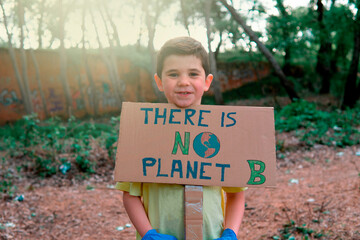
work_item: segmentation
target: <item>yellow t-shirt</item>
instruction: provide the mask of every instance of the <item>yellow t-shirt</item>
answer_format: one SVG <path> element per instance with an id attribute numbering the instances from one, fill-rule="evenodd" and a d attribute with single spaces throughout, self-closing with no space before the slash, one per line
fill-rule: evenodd
<path id="1" fill-rule="evenodd" d="M 184 240 L 184 186 L 175 184 L 145 183 L 136 183 L 120 182 L 116 184 L 116 189 L 129 192 L 132 196 L 141 196 L 145 210 L 152 226 L 155 229 L 160 233 L 175 236 L 179 240 Z M 220 237 L 223 228 L 224 216 L 224 200 L 222 191 L 236 193 L 244 190 L 247 188 L 242 188 L 207 186 L 203 186 L 203 239 L 214 239 Z M 137 240 L 141 240 L 140 236 L 137 232 Z"/>

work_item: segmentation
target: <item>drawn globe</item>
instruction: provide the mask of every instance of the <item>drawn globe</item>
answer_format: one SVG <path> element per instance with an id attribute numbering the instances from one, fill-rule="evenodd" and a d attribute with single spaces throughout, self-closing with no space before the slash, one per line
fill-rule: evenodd
<path id="1" fill-rule="evenodd" d="M 197 155 L 203 158 L 211 158 L 218 154 L 218 153 L 220 149 L 220 144 L 219 140 L 216 135 L 210 132 L 202 132 L 196 136 L 193 142 L 193 148 Z"/>

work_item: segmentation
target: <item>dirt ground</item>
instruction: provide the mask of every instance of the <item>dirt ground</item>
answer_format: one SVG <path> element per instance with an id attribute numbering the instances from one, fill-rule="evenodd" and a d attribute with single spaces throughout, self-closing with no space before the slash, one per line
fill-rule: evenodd
<path id="1" fill-rule="evenodd" d="M 308 239 L 315 239 L 316 234 L 321 233 L 321 239 L 360 239 L 360 158 L 359 154 L 360 146 L 349 147 L 344 149 L 322 146 L 316 146 L 310 149 L 302 146 L 290 134 L 277 134 L 277 140 L 284 140 L 286 152 L 278 153 L 277 166 L 277 188 L 254 188 L 246 190 L 246 209 L 244 219 L 238 235 L 239 239 L 273 239 L 273 235 L 281 237 L 281 230 L 290 232 L 297 239 L 305 239 L 301 231 L 314 231 Z M 8 200 L 0 200 L 0 239 L 127 239 L 135 239 L 135 230 L 128 218 L 122 204 L 122 193 L 113 189 L 114 183 L 111 179 L 111 174 L 97 175 L 87 180 L 67 179 L 63 177 L 54 177 L 43 180 L 27 178 L 20 179 L 17 192 L 24 195 L 24 201 Z M 286 229 L 283 224 L 294 223 Z"/>

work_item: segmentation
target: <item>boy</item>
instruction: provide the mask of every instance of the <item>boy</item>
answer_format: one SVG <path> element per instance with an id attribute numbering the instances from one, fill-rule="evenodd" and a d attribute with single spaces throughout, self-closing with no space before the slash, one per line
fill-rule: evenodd
<path id="1" fill-rule="evenodd" d="M 123 191 L 123 202 L 128 215 L 137 231 L 137 240 L 141 239 L 146 240 L 156 240 L 160 239 L 169 240 L 184 240 L 184 186 L 175 184 L 141 183 L 117 183 L 116 188 Z M 201 43 L 189 37 L 179 37 L 167 41 L 161 49 L 157 57 L 157 74 L 155 74 L 155 81 L 160 91 L 163 91 L 169 103 L 173 104 L 181 108 L 185 108 L 201 104 L 203 93 L 209 89 L 213 78 L 209 71 L 208 55 Z M 240 226 L 244 212 L 245 202 L 243 188 L 230 188 L 211 186 L 203 186 L 203 238 L 207 240 L 217 239 L 228 240 L 236 239 L 236 234 Z M 224 216 L 224 199 L 222 193 L 223 189 L 226 193 L 226 207 Z"/>

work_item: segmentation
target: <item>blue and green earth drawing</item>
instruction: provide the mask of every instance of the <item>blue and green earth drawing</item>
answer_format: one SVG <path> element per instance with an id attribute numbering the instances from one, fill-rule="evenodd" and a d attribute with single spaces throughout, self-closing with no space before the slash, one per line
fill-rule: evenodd
<path id="1" fill-rule="evenodd" d="M 220 148 L 220 144 L 219 140 L 216 135 L 210 132 L 202 132 L 196 136 L 193 142 L 193 146 L 194 150 L 197 154 L 198 155 L 203 158 L 211 158 L 215 156 L 219 152 Z"/>

